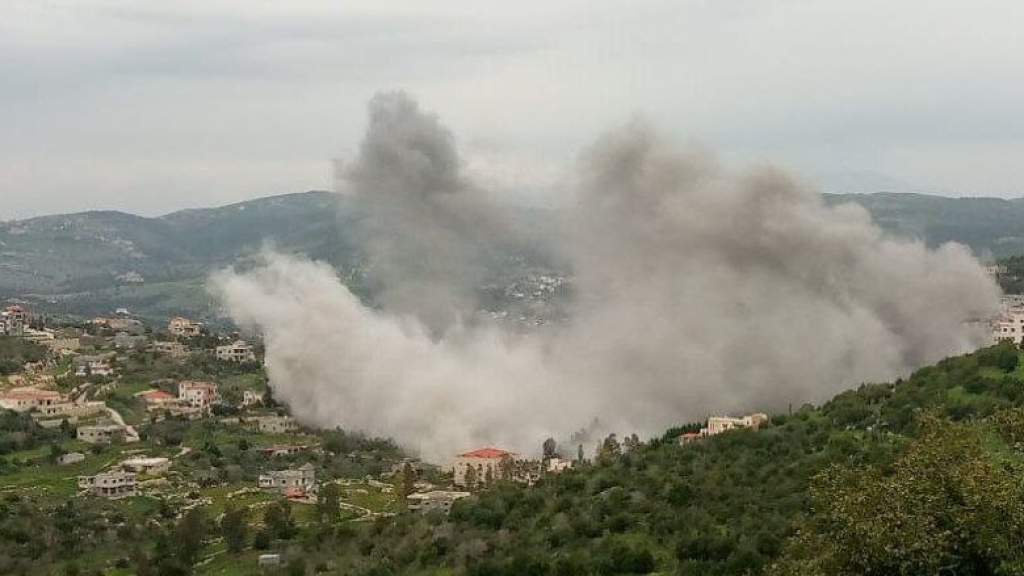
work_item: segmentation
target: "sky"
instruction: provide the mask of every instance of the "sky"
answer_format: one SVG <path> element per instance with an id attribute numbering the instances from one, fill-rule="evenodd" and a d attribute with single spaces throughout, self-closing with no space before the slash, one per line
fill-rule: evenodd
<path id="1" fill-rule="evenodd" d="M 824 191 L 912 191 L 952 196 L 1024 196 L 1024 33 L 1024 3 L 1017 0 L 949 0 L 826 2 L 819 0 L 479 1 L 223 1 L 0 0 L 0 220 L 91 209 L 116 209 L 152 216 L 183 208 L 218 205 L 272 194 L 333 187 L 333 166 L 354 157 L 366 123 L 366 104 L 377 91 L 405 90 L 453 130 L 468 173 L 477 183 L 517 203 L 559 204 L 582 151 L 604 132 L 640 116 L 677 140 L 714 149 L 727 165 L 776 164 Z"/>

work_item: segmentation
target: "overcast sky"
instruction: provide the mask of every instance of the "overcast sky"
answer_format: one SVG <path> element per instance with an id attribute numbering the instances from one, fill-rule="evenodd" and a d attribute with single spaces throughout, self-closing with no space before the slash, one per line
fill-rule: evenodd
<path id="1" fill-rule="evenodd" d="M 712 145 L 728 163 L 770 162 L 789 168 L 825 190 L 862 191 L 882 189 L 965 195 L 1024 196 L 1024 2 L 1013 0 L 824 1 L 820 0 L 518 1 L 182 1 L 173 2 L 0 0 L 0 219 L 107 207 L 151 215 L 186 207 L 209 206 L 283 192 L 331 187 L 331 159 L 352 157 L 363 128 L 366 102 L 378 90 L 405 89 L 455 131 L 469 171 L 488 187 L 527 202 L 555 202 L 579 151 L 606 129 L 640 114 L 680 141 Z"/>

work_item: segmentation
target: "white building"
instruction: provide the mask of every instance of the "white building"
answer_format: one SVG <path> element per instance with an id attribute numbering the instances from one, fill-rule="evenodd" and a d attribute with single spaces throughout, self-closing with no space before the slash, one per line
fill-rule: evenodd
<path id="1" fill-rule="evenodd" d="M 108 361 L 100 359 L 96 359 L 82 358 L 77 361 L 75 373 L 76 377 L 99 376 L 108 376 L 114 374 L 114 369 Z"/>
<path id="2" fill-rule="evenodd" d="M 303 494 L 316 491 L 315 476 L 315 470 L 313 464 L 307 463 L 293 470 L 270 471 L 260 475 L 258 479 L 259 488 L 280 491 L 288 495 Z"/>
<path id="3" fill-rule="evenodd" d="M 204 409 L 215 403 L 219 403 L 221 399 L 218 385 L 211 382 L 182 381 L 178 383 L 178 399 L 181 404 L 195 408 Z"/>
<path id="4" fill-rule="evenodd" d="M 410 511 L 415 511 L 426 513 L 437 510 L 447 514 L 450 510 L 455 501 L 468 497 L 472 493 L 461 491 L 450 491 L 437 490 L 433 491 L 420 493 L 414 493 L 407 496 L 407 506 Z"/>
<path id="5" fill-rule="evenodd" d="M 740 428 L 750 428 L 757 429 L 769 420 L 768 415 L 761 413 L 754 413 L 739 418 L 735 418 L 726 416 L 715 416 L 708 419 L 707 426 L 701 430 L 701 436 L 712 436 L 730 430 Z"/>
<path id="6" fill-rule="evenodd" d="M 112 499 L 127 497 L 136 495 L 136 475 L 130 472 L 117 471 L 98 474 L 94 476 L 78 476 L 78 487 L 87 493 Z"/>
<path id="7" fill-rule="evenodd" d="M 85 460 L 85 455 L 80 452 L 69 452 L 62 455 L 57 458 L 57 465 L 68 465 L 75 464 L 81 462 Z"/>
<path id="8" fill-rule="evenodd" d="M 560 473 L 573 468 L 574 462 L 570 459 L 555 456 L 557 457 L 548 458 L 547 462 L 546 471 L 550 473 Z"/>
<path id="9" fill-rule="evenodd" d="M 162 457 L 152 457 L 138 456 L 127 459 L 121 463 L 121 467 L 126 471 L 136 473 L 143 473 L 153 475 L 163 474 L 169 471 L 171 464 L 170 458 Z"/>
<path id="10" fill-rule="evenodd" d="M 221 361 L 236 362 L 240 363 L 245 362 L 252 362 L 256 360 L 255 352 L 249 344 L 242 340 L 238 340 L 233 343 L 216 347 L 216 358 Z"/>
<path id="11" fill-rule="evenodd" d="M 1019 346 L 1024 340 L 1024 310 L 1018 307 L 1011 307 L 1003 313 L 995 323 L 994 332 L 994 340 L 998 342 L 1001 341 L 1009 341 Z"/>
<path id="12" fill-rule="evenodd" d="M 262 404 L 263 398 L 263 394 L 257 391 L 248 389 L 243 391 L 242 406 L 250 406 L 258 404 Z"/>
<path id="13" fill-rule="evenodd" d="M 2 311 L 0 311 L 0 334 L 5 335 L 18 336 L 22 336 L 28 322 L 28 316 L 20 306 L 13 305 L 7 307 Z"/>

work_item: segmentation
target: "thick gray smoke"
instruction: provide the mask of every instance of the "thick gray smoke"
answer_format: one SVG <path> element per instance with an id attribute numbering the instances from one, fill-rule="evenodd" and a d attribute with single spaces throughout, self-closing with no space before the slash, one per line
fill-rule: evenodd
<path id="1" fill-rule="evenodd" d="M 377 299 L 391 312 L 416 316 L 435 332 L 440 332 L 475 308 L 474 290 L 483 279 L 487 259 L 495 251 L 502 227 L 485 197 L 462 177 L 452 134 L 440 124 L 436 116 L 421 112 L 416 103 L 404 94 L 395 92 L 376 95 L 369 104 L 369 124 L 357 161 L 342 172 L 346 191 L 354 195 L 357 208 L 363 215 L 358 236 L 368 261 L 371 276 L 382 285 Z"/>
<path id="2" fill-rule="evenodd" d="M 266 336 L 268 372 L 277 396 L 290 404 L 299 418 L 314 425 L 347 427 L 393 437 L 433 458 L 445 459 L 457 451 L 487 442 L 534 453 L 544 436 L 561 436 L 598 418 L 614 429 L 658 433 L 670 425 L 726 410 L 776 410 L 790 403 L 819 400 L 858 382 L 890 379 L 920 365 L 982 344 L 987 334 L 979 322 L 996 311 L 998 288 L 966 249 L 952 244 L 931 251 L 919 242 L 885 238 L 862 209 L 852 205 L 828 208 L 817 193 L 765 167 L 738 176 L 722 169 L 705 153 L 678 149 L 641 124 L 607 134 L 583 157 L 575 205 L 568 212 L 569 257 L 574 269 L 576 298 L 569 323 L 525 338 L 509 336 L 496 326 L 457 322 L 472 311 L 466 289 L 480 263 L 480 244 L 500 217 L 460 175 L 451 135 L 403 96 L 388 95 L 372 102 L 369 133 L 349 179 L 371 218 L 379 218 L 379 229 L 367 238 L 390 294 L 381 311 L 365 308 L 325 265 L 270 252 L 252 273 L 219 273 L 213 282 L 237 322 L 262 326 Z"/>

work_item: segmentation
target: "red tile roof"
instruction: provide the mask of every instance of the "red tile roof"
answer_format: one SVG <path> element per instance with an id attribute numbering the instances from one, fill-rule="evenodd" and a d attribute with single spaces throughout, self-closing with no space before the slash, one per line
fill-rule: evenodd
<path id="1" fill-rule="evenodd" d="M 138 393 L 137 395 L 147 400 L 170 399 L 175 398 L 172 395 L 162 390 L 148 390 Z"/>
<path id="2" fill-rule="evenodd" d="M 460 454 L 459 457 L 474 458 L 501 458 L 505 456 L 514 456 L 514 453 L 504 450 L 492 447 L 485 447 Z"/>

